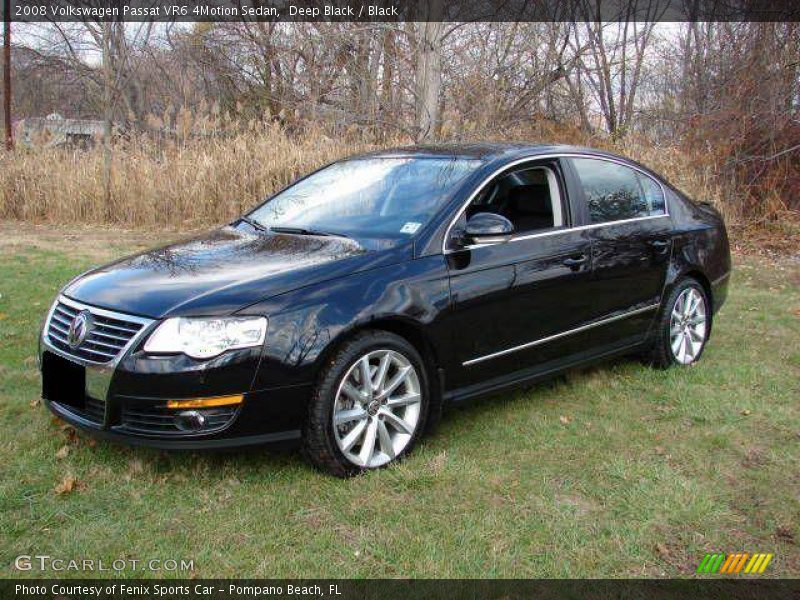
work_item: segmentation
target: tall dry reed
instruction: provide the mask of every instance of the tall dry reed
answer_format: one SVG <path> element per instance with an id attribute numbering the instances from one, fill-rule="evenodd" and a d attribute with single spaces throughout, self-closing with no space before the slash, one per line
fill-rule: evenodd
<path id="1" fill-rule="evenodd" d="M 199 135 L 179 135 L 168 138 L 141 135 L 119 138 L 114 144 L 110 204 L 106 205 L 103 184 L 103 157 L 102 146 L 85 150 L 50 148 L 29 149 L 19 148 L 14 152 L 0 154 L 0 218 L 40 222 L 69 223 L 109 223 L 131 228 L 191 228 L 226 222 L 304 173 L 338 158 L 376 148 L 362 133 L 350 131 L 332 137 L 320 129 L 310 128 L 290 133 L 278 123 L 252 124 L 247 129 Z M 649 166 L 694 197 L 715 202 L 730 220 L 738 216 L 726 204 L 722 185 L 715 177 L 712 166 L 673 147 L 655 146 L 642 139 L 630 138 L 619 144 L 605 139 L 582 138 L 573 132 L 539 128 L 530 130 L 527 137 L 532 141 L 581 143 L 615 150 Z M 380 146 L 398 145 L 408 140 L 395 139 Z M 470 132 L 475 139 L 484 138 L 479 132 Z M 519 129 L 512 137 L 520 137 Z"/>

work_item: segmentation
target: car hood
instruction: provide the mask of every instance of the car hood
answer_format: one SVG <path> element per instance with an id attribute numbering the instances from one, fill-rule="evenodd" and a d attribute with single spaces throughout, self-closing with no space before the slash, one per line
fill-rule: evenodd
<path id="1" fill-rule="evenodd" d="M 91 271 L 71 282 L 63 293 L 76 300 L 99 307 L 154 318 L 173 316 L 215 316 L 233 313 L 259 301 L 304 286 L 399 261 L 411 255 L 410 246 L 371 250 L 348 238 L 251 233 L 228 226 L 199 237 L 123 259 Z"/>

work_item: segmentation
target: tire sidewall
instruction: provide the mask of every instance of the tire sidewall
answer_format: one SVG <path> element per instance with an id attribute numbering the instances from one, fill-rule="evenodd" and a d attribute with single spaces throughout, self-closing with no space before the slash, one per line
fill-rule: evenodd
<path id="1" fill-rule="evenodd" d="M 669 364 L 684 367 L 688 367 L 697 363 L 702 357 L 711 333 L 712 319 L 711 308 L 708 296 L 702 285 L 693 278 L 684 278 L 673 287 L 665 305 L 659 325 L 661 329 L 660 336 L 660 341 L 663 346 L 661 350 L 668 360 Z M 691 288 L 699 292 L 704 302 L 706 315 L 706 332 L 699 352 L 690 363 L 684 364 L 675 357 L 671 345 L 671 316 L 678 299 L 683 292 Z"/>
<path id="2" fill-rule="evenodd" d="M 309 414 L 309 422 L 303 435 L 321 435 L 324 439 L 324 449 L 336 463 L 336 468 L 331 470 L 338 475 L 351 475 L 376 469 L 399 462 L 413 450 L 425 429 L 430 405 L 430 390 L 428 373 L 422 358 L 415 348 L 403 338 L 390 332 L 373 331 L 360 334 L 344 344 L 322 372 L 316 389 Z M 412 437 L 399 455 L 381 467 L 363 467 L 354 464 L 346 458 L 338 446 L 333 428 L 333 412 L 337 392 L 342 381 L 355 361 L 365 354 L 382 349 L 392 350 L 400 353 L 408 359 L 416 370 L 420 384 L 421 400 L 420 417 Z M 319 466 L 319 462 L 315 456 L 310 456 L 313 462 Z M 329 459 L 322 468 L 331 467 Z"/>

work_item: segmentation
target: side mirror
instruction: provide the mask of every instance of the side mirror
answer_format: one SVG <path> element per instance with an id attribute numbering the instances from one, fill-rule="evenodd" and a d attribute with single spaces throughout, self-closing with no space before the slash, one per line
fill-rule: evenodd
<path id="1" fill-rule="evenodd" d="M 510 220 L 499 214 L 482 212 L 474 214 L 468 221 L 464 233 L 465 242 L 473 244 L 482 244 L 507 242 L 512 236 L 514 232 L 514 227 Z"/>

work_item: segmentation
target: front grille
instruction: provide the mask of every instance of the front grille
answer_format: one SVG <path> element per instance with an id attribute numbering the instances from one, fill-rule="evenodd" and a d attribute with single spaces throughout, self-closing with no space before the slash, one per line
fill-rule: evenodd
<path id="1" fill-rule="evenodd" d="M 47 333 L 48 340 L 56 348 L 72 356 L 94 363 L 107 363 L 118 357 L 131 341 L 135 335 L 141 331 L 147 321 L 140 318 L 98 309 L 60 298 L 51 315 Z M 91 313 L 93 325 L 82 343 L 74 349 L 67 341 L 70 328 L 75 319 L 85 309 Z"/>
<path id="2" fill-rule="evenodd" d="M 129 430 L 144 433 L 166 434 L 187 432 L 178 428 L 175 422 L 175 415 L 182 411 L 174 409 L 169 409 L 164 405 L 141 405 L 137 403 L 130 406 L 124 406 L 122 410 L 122 426 Z M 219 407 L 196 410 L 204 415 L 206 419 L 206 426 L 198 433 L 208 433 L 216 431 L 226 426 L 235 417 L 237 406 Z"/>

